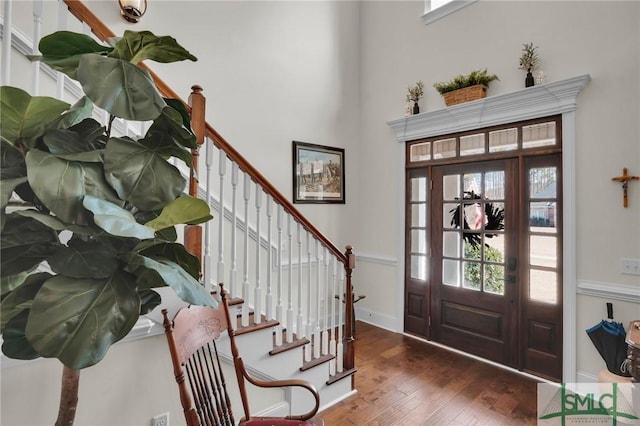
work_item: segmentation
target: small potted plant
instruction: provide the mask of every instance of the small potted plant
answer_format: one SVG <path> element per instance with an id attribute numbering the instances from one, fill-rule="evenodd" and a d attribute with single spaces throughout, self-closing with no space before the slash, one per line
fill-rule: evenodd
<path id="1" fill-rule="evenodd" d="M 532 42 L 523 44 L 522 53 L 519 60 L 519 69 L 525 70 L 527 72 L 525 80 L 525 87 L 529 87 L 534 86 L 534 78 L 532 73 L 538 66 L 539 59 L 537 51 L 538 46 L 534 46 Z"/>
<path id="2" fill-rule="evenodd" d="M 492 81 L 499 80 L 498 76 L 494 74 L 489 74 L 486 68 L 483 70 L 475 70 L 467 75 L 459 75 L 449 81 L 435 83 L 434 87 L 444 98 L 446 106 L 449 106 L 486 97 L 486 91 L 489 85 Z"/>
<path id="3" fill-rule="evenodd" d="M 408 92 L 406 96 L 406 102 L 413 102 L 413 114 L 419 114 L 419 108 L 418 101 L 422 98 L 424 91 L 424 86 L 423 81 L 419 80 L 414 87 L 410 86 L 408 88 Z"/>

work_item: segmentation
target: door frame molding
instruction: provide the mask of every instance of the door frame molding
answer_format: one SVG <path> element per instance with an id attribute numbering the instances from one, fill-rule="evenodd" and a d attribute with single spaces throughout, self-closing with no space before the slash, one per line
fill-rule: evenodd
<path id="1" fill-rule="evenodd" d="M 571 383 L 576 381 L 577 369 L 576 341 L 577 337 L 576 320 L 577 287 L 576 256 L 576 158 L 576 121 L 577 96 L 591 79 L 588 74 L 500 95 L 497 95 L 447 108 L 389 121 L 387 123 L 395 133 L 398 144 L 398 171 L 397 176 L 398 188 L 403 189 L 405 184 L 406 150 L 405 143 L 419 139 L 555 115 L 562 114 L 562 128 L 563 152 L 562 157 L 563 179 L 563 324 L 563 382 Z M 396 331 L 404 332 L 404 298 L 398 296 L 396 304 Z M 398 190 L 398 218 L 403 218 L 405 209 L 404 190 Z M 403 292 L 404 284 L 404 269 L 397 267 L 397 286 L 399 294 Z M 397 246 L 398 259 L 405 259 L 404 238 L 399 238 Z M 397 235 L 401 236 L 405 234 L 405 223 L 399 219 L 397 226 Z M 398 266 L 405 264 L 398 262 Z"/>

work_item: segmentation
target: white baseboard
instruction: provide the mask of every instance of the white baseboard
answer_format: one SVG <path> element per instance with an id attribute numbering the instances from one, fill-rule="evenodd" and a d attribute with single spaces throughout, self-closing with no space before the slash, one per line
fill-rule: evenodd
<path id="1" fill-rule="evenodd" d="M 355 389 L 330 402 L 324 405 L 323 405 L 319 408 L 318 412 L 321 412 L 337 404 L 347 398 L 357 393 L 357 389 Z"/>
<path id="2" fill-rule="evenodd" d="M 283 401 L 266 409 L 254 414 L 253 413 L 250 415 L 257 417 L 284 417 L 290 415 L 290 410 L 289 403 Z"/>
<path id="3" fill-rule="evenodd" d="M 402 330 L 396 330 L 397 319 L 394 317 L 388 315 L 382 314 L 363 308 L 355 307 L 356 319 L 376 326 L 393 332 L 402 332 Z"/>

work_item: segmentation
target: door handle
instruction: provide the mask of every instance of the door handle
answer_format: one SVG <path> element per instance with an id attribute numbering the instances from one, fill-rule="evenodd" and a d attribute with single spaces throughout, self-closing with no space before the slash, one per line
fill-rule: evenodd
<path id="1" fill-rule="evenodd" d="M 515 257 L 508 257 L 506 260 L 506 267 L 508 271 L 515 271 L 517 267 L 517 258 Z"/>
<path id="2" fill-rule="evenodd" d="M 504 282 L 512 284 L 515 284 L 517 280 L 515 275 L 508 275 L 504 278 Z"/>

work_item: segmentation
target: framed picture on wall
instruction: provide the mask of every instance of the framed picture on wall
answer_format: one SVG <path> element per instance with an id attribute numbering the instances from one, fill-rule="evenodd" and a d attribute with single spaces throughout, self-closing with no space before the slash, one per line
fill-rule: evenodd
<path id="1" fill-rule="evenodd" d="M 345 203 L 345 176 L 344 149 L 295 141 L 293 141 L 293 203 Z"/>

